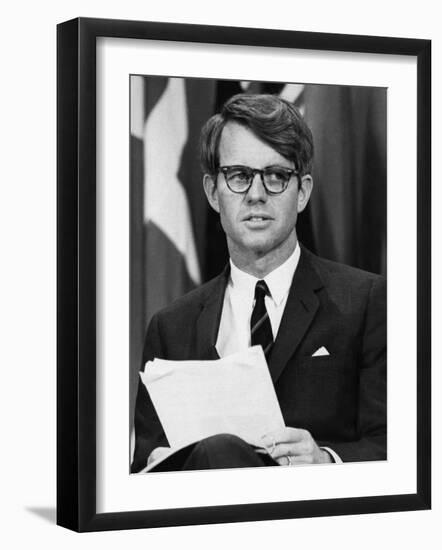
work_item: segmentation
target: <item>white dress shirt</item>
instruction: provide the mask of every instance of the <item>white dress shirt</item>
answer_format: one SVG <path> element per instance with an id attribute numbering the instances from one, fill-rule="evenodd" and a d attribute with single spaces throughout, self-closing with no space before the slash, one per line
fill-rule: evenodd
<path id="1" fill-rule="evenodd" d="M 230 277 L 226 288 L 216 346 L 219 357 L 223 357 L 243 350 L 251 346 L 250 322 L 255 300 L 254 296 L 256 283 L 259 279 L 241 270 L 230 259 Z M 285 307 L 293 277 L 300 258 L 300 248 L 298 242 L 294 251 L 290 257 L 280 266 L 266 276 L 265 280 L 271 295 L 264 298 L 272 329 L 274 341 L 277 334 Z"/>
<path id="2" fill-rule="evenodd" d="M 216 344 L 218 354 L 221 358 L 243 350 L 251 346 L 250 323 L 255 300 L 254 296 L 256 283 L 259 279 L 239 269 L 230 258 L 230 274 L 224 297 L 223 306 Z M 270 295 L 265 297 L 265 303 L 271 324 L 274 341 L 277 335 L 294 275 L 300 258 L 300 248 L 298 242 L 294 251 L 285 262 L 265 277 L 265 281 L 269 289 Z M 331 455 L 335 463 L 342 463 L 340 457 L 331 449 L 327 447 L 321 447 Z"/>

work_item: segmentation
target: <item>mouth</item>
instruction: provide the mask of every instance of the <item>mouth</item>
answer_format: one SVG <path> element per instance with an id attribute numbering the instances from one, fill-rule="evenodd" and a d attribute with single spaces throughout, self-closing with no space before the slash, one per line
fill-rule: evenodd
<path id="1" fill-rule="evenodd" d="M 243 218 L 243 221 L 255 222 L 259 222 L 270 221 L 272 218 L 270 216 L 263 214 L 252 214 L 254 215 L 249 215 Z"/>
<path id="2" fill-rule="evenodd" d="M 266 229 L 271 225 L 273 218 L 267 215 L 263 214 L 255 214 L 251 215 L 243 217 L 243 222 L 248 229 L 253 230 L 262 230 Z"/>

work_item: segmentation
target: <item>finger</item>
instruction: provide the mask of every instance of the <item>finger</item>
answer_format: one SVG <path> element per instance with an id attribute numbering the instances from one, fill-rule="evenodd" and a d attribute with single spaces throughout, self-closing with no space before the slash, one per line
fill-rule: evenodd
<path id="1" fill-rule="evenodd" d="M 285 456 L 300 456 L 309 454 L 314 452 L 314 448 L 313 441 L 307 440 L 296 443 L 285 443 L 277 444 L 271 454 L 272 458 L 276 459 Z"/>
<path id="2" fill-rule="evenodd" d="M 276 459 L 274 459 L 278 464 L 280 466 L 287 466 L 291 465 L 289 460 L 287 456 L 284 456 Z"/>
<path id="3" fill-rule="evenodd" d="M 305 464 L 313 464 L 314 462 L 313 457 L 310 453 L 309 455 L 291 456 L 290 457 L 286 456 L 279 457 L 274 459 L 280 466 L 297 466 Z"/>
<path id="4" fill-rule="evenodd" d="M 311 464 L 315 463 L 314 462 L 314 458 L 312 454 L 306 454 L 308 455 L 303 455 L 295 456 L 291 457 L 291 461 L 292 465 Z"/>
<path id="5" fill-rule="evenodd" d="M 286 428 L 265 434 L 262 439 L 263 443 L 266 447 L 271 447 L 274 441 L 276 444 L 283 443 L 288 443 L 300 441 L 311 434 L 305 430 L 295 428 L 287 427 Z"/>

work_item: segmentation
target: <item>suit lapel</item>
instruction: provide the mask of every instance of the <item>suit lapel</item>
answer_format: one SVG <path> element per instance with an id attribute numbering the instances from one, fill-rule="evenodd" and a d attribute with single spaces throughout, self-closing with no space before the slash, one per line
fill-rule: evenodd
<path id="1" fill-rule="evenodd" d="M 269 361 L 269 369 L 273 382 L 276 382 L 291 356 L 293 355 L 314 318 L 319 306 L 319 301 L 315 291 L 323 286 L 322 282 L 311 264 L 311 254 L 302 247 L 299 262 L 293 280 L 280 326 Z"/>
<path id="2" fill-rule="evenodd" d="M 227 266 L 214 282 L 213 289 L 202 304 L 202 308 L 196 323 L 196 357 L 201 360 L 220 359 L 215 346 L 218 333 L 222 310 L 225 291 L 229 273 L 229 266 Z"/>
<path id="3" fill-rule="evenodd" d="M 293 355 L 314 318 L 319 306 L 319 302 L 316 291 L 323 286 L 322 282 L 311 264 L 311 258 L 315 258 L 301 246 L 301 254 L 298 266 L 295 273 L 278 333 L 269 361 L 269 369 L 273 382 L 276 382 L 291 356 Z M 201 311 L 196 323 L 196 358 L 204 360 L 220 359 L 215 346 L 218 333 L 222 310 L 225 290 L 229 274 L 229 266 L 227 265 L 223 272 L 218 276 L 210 293 L 201 305 Z"/>

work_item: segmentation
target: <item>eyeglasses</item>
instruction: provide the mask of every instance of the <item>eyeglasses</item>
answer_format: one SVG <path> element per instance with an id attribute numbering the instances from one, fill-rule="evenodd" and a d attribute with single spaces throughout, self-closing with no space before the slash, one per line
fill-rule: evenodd
<path id="1" fill-rule="evenodd" d="M 227 186 L 233 193 L 244 194 L 248 192 L 252 184 L 256 174 L 260 174 L 261 180 L 268 195 L 275 195 L 280 194 L 285 191 L 292 176 L 300 173 L 296 170 L 278 166 L 270 166 L 263 169 L 256 169 L 240 165 L 224 166 L 219 167 L 219 171 L 223 173 Z"/>

